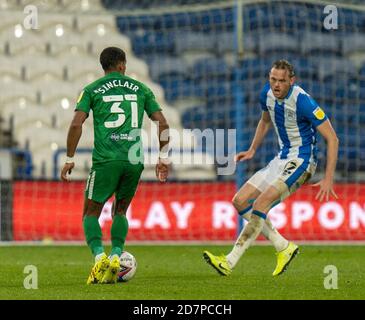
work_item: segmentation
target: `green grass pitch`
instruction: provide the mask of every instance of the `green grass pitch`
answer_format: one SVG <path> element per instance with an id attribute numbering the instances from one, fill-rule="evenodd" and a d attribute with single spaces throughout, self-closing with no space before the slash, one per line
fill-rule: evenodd
<path id="1" fill-rule="evenodd" d="M 135 276 L 130 282 L 111 285 L 86 285 L 86 280 L 92 264 L 92 259 L 87 246 L 0 246 L 0 299 L 79 299 L 162 300 L 229 300 L 278 299 L 365 299 L 365 246 L 300 246 L 300 253 L 292 262 L 287 272 L 275 278 L 271 275 L 277 259 L 271 246 L 254 246 L 247 251 L 230 277 L 219 276 L 202 258 L 202 252 L 206 249 L 218 254 L 230 251 L 231 246 L 204 246 L 188 245 L 150 246 L 126 246 L 126 250 L 135 255 L 138 263 L 138 269 Z M 28 274 L 24 273 L 25 265 L 35 265 L 38 271 L 38 289 L 25 289 L 23 283 Z M 338 289 L 324 289 L 325 277 L 329 275 L 324 272 L 325 265 L 335 265 L 338 271 Z"/>

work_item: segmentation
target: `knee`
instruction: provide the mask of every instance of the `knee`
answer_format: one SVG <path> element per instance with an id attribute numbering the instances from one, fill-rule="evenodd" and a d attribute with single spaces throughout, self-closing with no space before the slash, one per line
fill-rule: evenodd
<path id="1" fill-rule="evenodd" d="M 129 206 L 130 201 L 124 200 L 126 199 L 123 199 L 119 200 L 115 200 L 115 202 L 113 202 L 113 206 L 112 211 L 113 216 L 116 215 L 126 215 L 127 210 Z"/>
<path id="2" fill-rule="evenodd" d="M 249 200 L 247 197 L 239 195 L 237 192 L 232 199 L 232 203 L 235 208 L 240 212 L 240 211 L 245 209 L 250 206 Z"/>
<path id="3" fill-rule="evenodd" d="M 95 201 L 87 199 L 85 203 L 83 212 L 83 216 L 94 216 L 99 217 L 101 213 L 104 203 L 95 202 Z"/>
<path id="4" fill-rule="evenodd" d="M 255 210 L 265 213 L 266 213 L 269 211 L 272 201 L 269 197 L 263 196 L 261 196 L 257 198 L 253 204 L 253 205 L 252 209 Z"/>

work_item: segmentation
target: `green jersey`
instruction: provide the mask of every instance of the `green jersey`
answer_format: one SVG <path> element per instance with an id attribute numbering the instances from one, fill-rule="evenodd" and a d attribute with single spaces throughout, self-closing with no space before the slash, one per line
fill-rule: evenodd
<path id="1" fill-rule="evenodd" d="M 112 160 L 135 161 L 136 157 L 143 162 L 143 151 L 141 139 L 141 128 L 145 111 L 149 117 L 152 113 L 162 110 L 156 101 L 153 93 L 147 86 L 140 82 L 117 72 L 112 72 L 90 84 L 86 86 L 81 93 L 77 103 L 76 110 L 85 111 L 88 115 L 91 109 L 93 111 L 94 131 L 94 136 L 93 163 L 98 163 Z"/>

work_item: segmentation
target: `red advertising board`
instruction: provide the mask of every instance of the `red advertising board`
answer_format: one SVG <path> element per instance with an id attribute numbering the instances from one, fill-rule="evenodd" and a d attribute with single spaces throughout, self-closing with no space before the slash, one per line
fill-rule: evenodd
<path id="1" fill-rule="evenodd" d="M 129 226 L 128 240 L 144 240 L 148 241 L 159 240 L 232 240 L 236 237 L 238 225 L 237 213 L 230 202 L 236 190 L 234 183 L 146 183 L 142 182 L 128 212 Z M 269 216 L 274 224 L 283 235 L 289 239 L 306 240 L 365 240 L 365 185 L 345 184 L 334 187 L 340 199 L 320 203 L 314 200 L 317 189 L 310 186 L 304 186 L 296 193 L 270 211 Z M 82 225 L 83 193 L 85 183 L 77 182 L 66 183 L 56 182 L 24 182 L 14 182 L 13 215 L 13 230 L 14 240 L 41 240 L 45 239 L 62 240 L 84 240 Z M 109 240 L 111 201 L 104 206 L 103 212 L 99 220 L 105 238 Z"/>

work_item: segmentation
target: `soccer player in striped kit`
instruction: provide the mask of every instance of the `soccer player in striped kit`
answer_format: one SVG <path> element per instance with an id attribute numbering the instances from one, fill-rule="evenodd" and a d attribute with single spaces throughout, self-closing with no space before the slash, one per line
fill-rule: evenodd
<path id="1" fill-rule="evenodd" d="M 244 253 L 261 232 L 268 239 L 272 242 L 277 252 L 277 265 L 272 276 L 281 275 L 298 252 L 298 246 L 284 238 L 271 224 L 267 216 L 268 211 L 295 191 L 312 177 L 316 169 L 317 161 L 316 137 L 317 131 L 325 138 L 327 145 L 327 155 L 325 177 L 313 186 L 320 187 L 315 199 L 321 200 L 328 200 L 331 195 L 337 198 L 333 185 L 339 142 L 335 132 L 329 120 L 324 112 L 314 100 L 301 88 L 295 84 L 295 75 L 293 66 L 287 60 L 278 60 L 273 63 L 269 76 L 269 82 L 264 87 L 260 95 L 260 102 L 262 110 L 262 115 L 257 127 L 255 135 L 249 149 L 239 153 L 235 156 L 236 161 L 251 160 L 272 125 L 277 135 L 280 148 L 278 155 L 264 168 L 255 173 L 240 189 L 233 198 L 233 204 L 241 216 L 249 221 L 240 234 L 231 252 L 227 255 L 216 256 L 206 250 L 203 255 L 207 262 L 222 275 L 229 275 Z"/>

